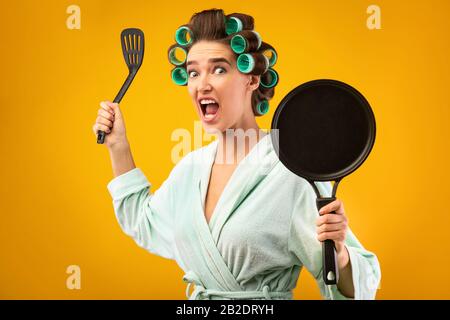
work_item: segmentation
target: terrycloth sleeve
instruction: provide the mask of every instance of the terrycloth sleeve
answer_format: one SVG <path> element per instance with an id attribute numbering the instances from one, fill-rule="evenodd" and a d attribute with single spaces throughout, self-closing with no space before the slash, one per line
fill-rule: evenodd
<path id="1" fill-rule="evenodd" d="M 314 277 L 320 289 L 321 295 L 326 299 L 338 300 L 351 299 L 343 295 L 339 290 L 336 285 L 326 285 L 323 280 L 322 251 L 322 245 L 317 239 L 316 220 L 319 215 L 316 204 L 316 196 L 311 186 L 306 185 L 297 202 L 292 216 L 288 246 L 289 250 L 294 256 L 300 266 L 304 266 Z M 352 270 L 352 276 L 355 294 L 353 299 L 375 299 L 377 289 L 380 281 L 381 275 L 379 263 L 375 254 L 366 250 L 348 227 L 345 244 L 349 253 Z M 331 196 L 331 182 L 315 182 L 322 196 Z"/>
<path id="2" fill-rule="evenodd" d="M 174 239 L 173 228 L 174 224 L 173 219 L 173 193 L 174 185 L 180 174 L 180 163 L 172 171 L 169 176 L 154 193 L 150 192 L 151 185 L 140 168 L 135 168 L 123 174 L 116 177 L 109 182 L 107 187 L 111 195 L 114 209 L 116 217 L 124 233 L 132 237 L 137 244 L 150 252 L 168 259 L 174 259 Z"/>

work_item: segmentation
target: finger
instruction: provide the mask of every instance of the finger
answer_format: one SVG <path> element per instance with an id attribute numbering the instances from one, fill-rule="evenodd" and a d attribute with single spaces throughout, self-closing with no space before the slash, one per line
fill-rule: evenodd
<path id="1" fill-rule="evenodd" d="M 339 199 L 337 199 L 323 207 L 319 210 L 319 214 L 324 214 L 333 212 L 337 214 L 342 214 L 346 213 L 344 211 L 343 202 Z"/>
<path id="2" fill-rule="evenodd" d="M 100 131 L 103 131 L 107 133 L 110 133 L 111 131 L 112 130 L 108 127 L 102 124 L 96 123 L 94 126 L 94 133 L 97 134 L 99 130 Z"/>
<path id="3" fill-rule="evenodd" d="M 102 117 L 98 116 L 96 120 L 97 123 L 107 126 L 107 127 L 112 128 L 114 123 L 109 120 Z"/>
<path id="4" fill-rule="evenodd" d="M 114 112 L 116 113 L 119 106 L 119 104 L 118 103 L 114 103 L 109 101 L 106 101 L 106 104 L 113 109 Z"/>
<path id="5" fill-rule="evenodd" d="M 115 118 L 114 115 L 107 111 L 102 108 L 98 110 L 98 114 L 99 116 L 107 119 L 111 121 L 114 121 Z"/>
<path id="6" fill-rule="evenodd" d="M 330 223 L 340 223 L 346 221 L 347 221 L 346 217 L 342 215 L 331 214 L 330 212 L 330 214 L 326 214 L 318 217 L 316 220 L 316 225 L 319 226 L 323 224 Z"/>
<path id="7" fill-rule="evenodd" d="M 104 101 L 100 103 L 100 105 L 103 109 L 107 111 L 113 115 L 115 114 L 114 109 L 110 106 L 108 105 L 106 101 Z"/>
<path id="8" fill-rule="evenodd" d="M 341 231 L 333 231 L 331 232 L 325 232 L 318 235 L 317 238 L 320 241 L 330 240 L 339 241 L 344 241 L 345 239 L 345 232 Z"/>
<path id="9" fill-rule="evenodd" d="M 322 207 L 319 211 L 319 214 L 324 214 L 332 212 L 338 209 L 340 205 L 340 201 L 341 200 L 337 199 Z"/>
<path id="10" fill-rule="evenodd" d="M 327 223 L 340 223 L 345 221 L 346 222 L 347 220 L 345 216 L 343 215 L 330 214 L 326 214 L 321 216 L 316 219 L 316 226 L 320 226 Z"/>
<path id="11" fill-rule="evenodd" d="M 347 226 L 348 225 L 344 222 L 340 222 L 342 223 L 323 224 L 317 228 L 317 234 L 320 234 L 326 232 L 330 232 L 337 231 L 346 230 Z"/>

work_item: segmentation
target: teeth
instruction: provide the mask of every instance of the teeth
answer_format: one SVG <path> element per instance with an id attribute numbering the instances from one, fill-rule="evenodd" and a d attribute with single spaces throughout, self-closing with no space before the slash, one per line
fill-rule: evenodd
<path id="1" fill-rule="evenodd" d="M 217 102 L 211 99 L 203 99 L 199 101 L 201 102 L 199 103 L 204 104 L 217 103 Z"/>

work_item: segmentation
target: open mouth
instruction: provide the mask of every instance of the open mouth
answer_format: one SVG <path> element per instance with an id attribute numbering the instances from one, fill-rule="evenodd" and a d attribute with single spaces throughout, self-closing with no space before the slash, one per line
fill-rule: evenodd
<path id="1" fill-rule="evenodd" d="M 206 121 L 211 121 L 216 118 L 219 108 L 219 104 L 215 99 L 205 98 L 204 98 L 199 100 L 200 110 L 201 108 L 203 119 Z"/>

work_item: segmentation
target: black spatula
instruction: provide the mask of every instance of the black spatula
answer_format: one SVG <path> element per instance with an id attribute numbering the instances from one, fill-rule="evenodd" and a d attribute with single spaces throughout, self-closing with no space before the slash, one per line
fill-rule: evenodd
<path id="1" fill-rule="evenodd" d="M 121 44 L 124 58 L 129 70 L 129 73 L 126 79 L 118 93 L 113 102 L 116 103 L 120 103 L 127 90 L 131 84 L 141 65 L 143 60 L 144 52 L 144 34 L 142 30 L 135 28 L 130 28 L 122 30 L 120 38 L 121 38 Z M 97 143 L 102 144 L 104 143 L 106 132 L 99 130 L 97 134 Z"/>

